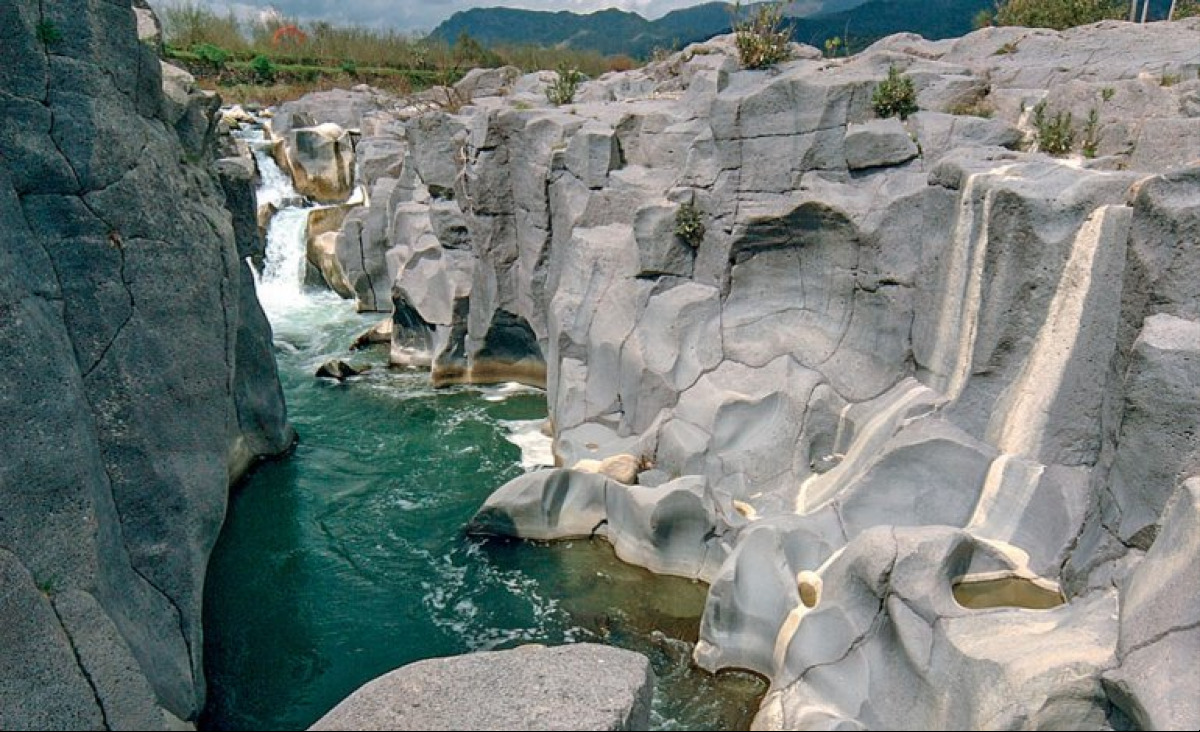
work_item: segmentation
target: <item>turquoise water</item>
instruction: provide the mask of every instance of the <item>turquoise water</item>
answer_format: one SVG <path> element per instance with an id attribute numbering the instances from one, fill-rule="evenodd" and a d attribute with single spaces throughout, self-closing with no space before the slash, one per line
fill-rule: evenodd
<path id="1" fill-rule="evenodd" d="M 347 345 L 374 321 L 331 295 L 301 295 L 291 259 L 269 249 L 268 259 L 286 263 L 287 278 L 260 283 L 260 295 L 274 326 L 277 357 L 291 419 L 301 438 L 291 457 L 262 465 L 232 495 L 226 522 L 211 559 L 205 597 L 205 663 L 210 695 L 200 726 L 206 729 L 273 730 L 304 729 L 361 684 L 400 665 L 426 658 L 533 643 L 597 641 L 633 648 L 649 655 L 660 678 L 654 706 L 655 729 L 746 729 L 766 685 L 749 674 L 710 675 L 690 666 L 706 586 L 679 578 L 660 577 L 618 561 L 603 540 L 543 544 L 469 539 L 460 530 L 492 490 L 522 472 L 522 451 L 508 439 L 515 432 L 530 437 L 546 414 L 542 393 L 513 387 L 430 389 L 427 373 L 388 371 L 384 349 L 349 354 Z M 374 365 L 366 375 L 340 384 L 312 376 L 327 357 Z M 285 209 L 272 225 L 272 245 L 303 232 L 302 214 Z"/>

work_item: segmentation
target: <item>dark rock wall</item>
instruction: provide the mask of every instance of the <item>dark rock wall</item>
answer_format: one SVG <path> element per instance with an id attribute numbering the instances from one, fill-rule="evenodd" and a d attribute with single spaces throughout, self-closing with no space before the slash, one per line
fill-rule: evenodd
<path id="1" fill-rule="evenodd" d="M 0 728 L 150 728 L 164 724 L 162 709 L 181 719 L 193 719 L 203 703 L 201 600 L 207 559 L 223 520 L 228 486 L 256 456 L 281 452 L 292 442 L 270 348 L 270 332 L 254 294 L 222 189 L 209 160 L 214 99 L 177 84 L 173 101 L 162 92 L 163 73 L 152 47 L 139 42 L 129 0 L 16 1 L 0 4 L 0 43 L 7 59 L 0 67 L 0 443 L 6 447 L 0 465 L 0 610 L 4 652 L 0 665 Z"/>

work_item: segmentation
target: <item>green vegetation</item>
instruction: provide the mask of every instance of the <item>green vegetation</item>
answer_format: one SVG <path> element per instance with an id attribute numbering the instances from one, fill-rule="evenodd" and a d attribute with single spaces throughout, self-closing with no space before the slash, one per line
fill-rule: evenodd
<path id="1" fill-rule="evenodd" d="M 1006 55 L 1014 53 L 1017 51 L 1018 47 L 1017 43 L 1012 41 L 1002 44 L 992 55 Z"/>
<path id="2" fill-rule="evenodd" d="M 760 69 L 767 68 L 790 58 L 790 49 L 791 29 L 783 25 L 783 15 L 784 7 L 782 3 L 762 3 L 757 6 L 748 17 L 734 22 L 735 41 L 741 63 L 747 69 Z M 741 16 L 740 2 L 735 4 L 733 12 L 735 19 Z"/>
<path id="3" fill-rule="evenodd" d="M 471 35 L 460 33 L 453 43 L 433 38 L 419 38 L 394 31 L 338 26 L 325 22 L 301 23 L 276 15 L 257 22 L 243 22 L 232 14 L 220 15 L 194 1 L 167 6 L 162 13 L 165 41 L 164 53 L 171 61 L 184 66 L 207 88 L 220 87 L 222 96 L 230 101 L 257 101 L 262 103 L 346 84 L 350 80 L 402 94 L 443 83 L 453 84 L 471 67 L 513 65 L 525 72 L 565 66 L 595 77 L 610 70 L 628 70 L 636 65 L 632 58 L 622 55 L 607 57 L 592 51 L 524 46 L 487 48 Z"/>
<path id="4" fill-rule="evenodd" d="M 578 86 L 583 81 L 583 76 L 578 69 L 564 65 L 560 65 L 557 70 L 557 76 L 555 80 L 545 91 L 548 101 L 557 106 L 571 103 L 574 99 Z"/>
<path id="5" fill-rule="evenodd" d="M 61 40 L 63 35 L 52 20 L 43 20 L 38 22 L 35 29 L 35 33 L 38 41 L 44 46 L 48 46 Z"/>
<path id="6" fill-rule="evenodd" d="M 1177 0 L 1174 13 L 1172 17 L 1173 20 L 1180 20 L 1186 18 L 1200 16 L 1200 0 Z"/>
<path id="7" fill-rule="evenodd" d="M 1092 159 L 1096 157 L 1099 144 L 1099 115 L 1097 107 L 1090 108 L 1090 110 L 1083 129 L 1083 136 L 1081 144 L 1081 151 L 1085 158 Z"/>
<path id="8" fill-rule="evenodd" d="M 890 65 L 887 78 L 878 84 L 872 96 L 872 105 L 878 117 L 883 118 L 896 116 L 905 121 L 910 114 L 918 111 L 915 89 L 911 78 L 901 74 L 898 68 Z"/>
<path id="9" fill-rule="evenodd" d="M 1068 154 L 1074 145 L 1075 133 L 1072 127 L 1072 116 L 1070 112 L 1059 111 L 1052 117 L 1048 116 L 1046 109 L 1046 101 L 1041 101 L 1034 107 L 1033 122 L 1035 130 L 1035 141 L 1039 150 L 1054 156 L 1060 156 Z"/>
<path id="10" fill-rule="evenodd" d="M 1111 100 L 1115 94 L 1115 89 L 1111 87 L 1104 87 L 1101 91 L 1102 100 L 1106 102 Z"/>
<path id="11" fill-rule="evenodd" d="M 276 76 L 276 69 L 274 64 L 271 59 L 264 55 L 258 55 L 250 62 L 249 67 L 255 74 L 260 82 L 269 83 L 274 81 Z"/>
<path id="12" fill-rule="evenodd" d="M 1124 19 L 1128 14 L 1128 4 L 1120 0 L 1004 0 L 998 7 L 995 16 L 995 24 L 1003 26 L 1021 26 L 1035 28 L 1049 28 L 1059 30 L 1109 19 Z"/>
<path id="13" fill-rule="evenodd" d="M 706 230 L 701 214 L 697 207 L 691 203 L 685 203 L 680 205 L 676 212 L 674 234 L 693 248 L 697 248 L 703 240 Z"/>
<path id="14" fill-rule="evenodd" d="M 229 53 L 220 47 L 210 43 L 201 43 L 193 47 L 192 52 L 197 56 L 200 61 L 208 66 L 215 71 L 219 71 L 224 68 L 229 57 Z"/>
<path id="15" fill-rule="evenodd" d="M 824 53 L 825 57 L 830 58 L 836 57 L 840 48 L 842 47 L 842 41 L 840 37 L 834 35 L 834 37 L 826 39 L 824 43 Z"/>
<path id="16" fill-rule="evenodd" d="M 1165 72 L 1160 76 L 1160 85 L 1164 87 L 1170 87 L 1180 82 L 1180 76 L 1176 74 L 1169 74 Z"/>

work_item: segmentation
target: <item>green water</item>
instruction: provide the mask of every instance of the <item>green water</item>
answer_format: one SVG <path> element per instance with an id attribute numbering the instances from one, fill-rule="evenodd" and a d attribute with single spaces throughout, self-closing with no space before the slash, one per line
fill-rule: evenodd
<path id="1" fill-rule="evenodd" d="M 396 667 L 420 659 L 517 645 L 592 640 L 633 648 L 650 655 L 659 679 L 653 714 L 655 729 L 745 729 L 766 686 L 748 674 L 709 675 L 690 666 L 690 655 L 706 590 L 704 584 L 654 575 L 618 561 L 602 540 L 540 544 L 467 539 L 460 529 L 494 488 L 522 472 L 521 451 L 505 437 L 545 416 L 545 396 L 534 391 L 497 388 L 429 389 L 427 374 L 388 371 L 383 351 L 348 354 L 345 346 L 372 322 L 333 297 L 308 296 L 287 303 L 263 293 L 275 330 L 277 356 L 291 419 L 302 439 L 291 457 L 263 465 L 235 491 L 209 570 L 205 601 L 205 664 L 210 688 L 202 729 L 277 730 L 304 729 L 361 684 Z M 369 374 L 341 385 L 313 378 L 316 367 L 330 355 L 375 364 Z"/>

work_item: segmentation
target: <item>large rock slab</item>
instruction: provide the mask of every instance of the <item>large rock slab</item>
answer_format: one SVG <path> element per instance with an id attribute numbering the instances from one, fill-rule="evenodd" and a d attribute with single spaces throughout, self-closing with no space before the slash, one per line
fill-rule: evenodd
<path id="1" fill-rule="evenodd" d="M 647 728 L 655 676 L 646 657 L 634 652 L 590 643 L 556 647 L 528 647 L 419 661 L 391 672 L 364 685 L 309 728 L 315 731 L 352 730 L 634 730 Z"/>

